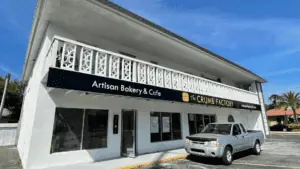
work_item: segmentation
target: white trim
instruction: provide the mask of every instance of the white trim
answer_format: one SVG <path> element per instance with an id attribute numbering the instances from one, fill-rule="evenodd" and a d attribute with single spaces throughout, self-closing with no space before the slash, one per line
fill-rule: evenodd
<path id="1" fill-rule="evenodd" d="M 199 79 L 216 84 L 226 87 L 234 89 L 240 91 L 250 94 L 255 95 L 256 97 L 256 93 L 245 90 L 232 86 L 227 85 L 222 83 L 220 83 L 207 79 L 190 74 L 172 69 L 165 67 L 141 60 L 140 60 L 133 58 L 117 53 L 110 51 L 109 51 L 92 46 L 84 44 L 80 42 L 62 37 L 55 35 L 52 41 L 53 41 L 56 39 L 70 43 L 71 43 L 84 47 L 88 48 L 105 53 L 124 58 L 130 60 L 148 65 L 149 65 L 173 72 L 179 73 L 180 74 L 185 75 Z"/>

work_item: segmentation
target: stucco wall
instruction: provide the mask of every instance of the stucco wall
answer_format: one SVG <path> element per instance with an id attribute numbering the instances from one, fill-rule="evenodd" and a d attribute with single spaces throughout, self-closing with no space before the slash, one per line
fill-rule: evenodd
<path id="1" fill-rule="evenodd" d="M 39 51 L 37 59 L 35 62 L 34 68 L 25 90 L 21 116 L 19 122 L 19 128 L 20 126 L 18 141 L 17 146 L 23 166 L 27 166 L 27 159 L 29 151 L 33 125 L 35 119 L 34 118 L 36 111 L 35 112 L 39 92 L 39 88 L 42 79 L 45 75 L 45 69 L 48 69 L 49 65 L 45 65 L 46 61 L 46 55 L 48 51 L 52 41 L 54 35 L 63 35 L 72 39 L 72 35 L 63 30 L 49 24 L 49 25 L 42 41 L 40 50 Z"/>
<path id="2" fill-rule="evenodd" d="M 113 115 L 117 114 L 121 115 L 121 109 L 133 109 L 137 110 L 137 150 L 138 154 L 141 154 L 178 148 L 183 147 L 183 140 L 170 141 L 151 143 L 150 140 L 150 111 L 177 112 L 181 113 L 182 139 L 189 135 L 188 122 L 188 113 L 211 114 L 217 114 L 217 122 L 226 122 L 229 114 L 233 115 L 236 122 L 245 122 L 243 121 L 247 115 L 247 124 L 245 124 L 247 129 L 260 129 L 256 118 L 259 112 L 255 111 L 231 109 L 191 104 L 160 101 L 105 95 L 100 95 L 96 96 L 92 95 L 82 95 L 82 93 L 75 91 L 65 94 L 66 90 L 61 90 L 57 89 L 50 92 L 50 95 L 42 83 L 39 88 L 39 93 L 31 142 L 28 160 L 27 164 L 27 168 L 40 168 L 51 165 L 60 165 L 91 162 L 120 156 L 121 131 L 120 127 L 118 134 L 113 134 L 112 129 Z M 100 109 L 109 109 L 108 136 L 108 143 L 107 148 L 90 150 L 84 150 L 56 153 L 50 154 L 51 141 L 54 121 L 55 109 L 57 107 L 81 108 Z M 121 121 L 119 121 L 119 126 L 121 126 Z"/>
<path id="3" fill-rule="evenodd" d="M 247 129 L 258 129 L 262 130 L 259 120 L 262 120 L 259 111 L 240 110 L 199 105 L 182 103 L 176 103 L 124 97 L 103 95 L 97 96 L 86 95 L 81 96 L 79 92 L 72 92 L 66 95 L 64 90 L 55 89 L 51 91 L 45 87 L 41 81 L 49 65 L 46 65 L 46 55 L 54 35 L 57 35 L 75 40 L 81 39 L 75 34 L 57 27 L 50 23 L 47 29 L 32 75 L 27 86 L 24 101 L 20 126 L 21 126 L 18 144 L 18 148 L 22 162 L 24 168 L 34 168 L 39 169 L 53 165 L 61 165 L 96 161 L 120 156 L 120 145 L 121 139 L 120 128 L 118 134 L 112 134 L 112 119 L 115 114 L 120 115 L 122 109 L 137 109 L 137 150 L 139 154 L 165 150 L 183 147 L 183 140 L 150 143 L 150 111 L 175 112 L 181 112 L 182 138 L 184 138 L 189 134 L 187 113 L 212 114 L 217 114 L 217 122 L 226 122 L 229 114 L 232 114 L 237 122 L 242 122 L 247 123 Z M 103 149 L 85 150 L 56 153 L 50 154 L 51 141 L 54 121 L 55 107 L 83 108 L 98 109 L 109 109 L 108 138 L 108 147 Z M 114 48 L 110 50 L 116 51 L 120 49 L 125 49 L 122 46 L 97 39 L 101 48 L 103 46 Z M 139 56 L 153 60 L 152 56 L 148 56 L 142 53 L 137 53 Z M 159 64 L 167 62 L 162 60 L 158 60 Z M 182 70 L 180 66 L 173 65 L 178 69 Z M 135 52 L 132 48 L 130 50 L 124 52 Z M 82 37 L 87 37 L 83 33 Z"/>

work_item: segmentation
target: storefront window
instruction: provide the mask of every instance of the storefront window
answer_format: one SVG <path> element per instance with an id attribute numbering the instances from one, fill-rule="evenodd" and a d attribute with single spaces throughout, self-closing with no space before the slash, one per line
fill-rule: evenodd
<path id="1" fill-rule="evenodd" d="M 151 112 L 150 120 L 151 142 L 155 142 L 164 141 L 174 140 L 181 139 L 181 126 L 180 113 L 175 113 L 157 112 Z"/>
<path id="2" fill-rule="evenodd" d="M 162 141 L 167 141 L 172 139 L 171 136 L 172 138 L 171 134 L 172 136 L 171 131 L 171 117 L 170 115 L 172 114 L 168 113 L 161 113 L 162 131 Z"/>
<path id="3" fill-rule="evenodd" d="M 215 123 L 216 121 L 216 116 L 215 115 L 211 115 L 210 118 L 210 123 Z"/>
<path id="4" fill-rule="evenodd" d="M 190 135 L 197 133 L 197 129 L 196 124 L 195 115 L 190 113 L 188 115 L 188 119 L 189 127 Z"/>
<path id="5" fill-rule="evenodd" d="M 54 127 L 52 139 L 52 143 L 51 152 L 58 152 L 75 150 L 79 150 L 81 145 L 82 129 L 83 113 L 83 109 L 77 109 L 61 108 L 57 108 L 56 110 Z"/>
<path id="6" fill-rule="evenodd" d="M 202 130 L 205 126 L 203 124 L 203 115 L 199 114 L 195 114 L 196 122 L 196 126 L 197 128 L 196 129 L 197 133 L 201 132 Z"/>
<path id="7" fill-rule="evenodd" d="M 108 110 L 90 110 L 67 108 L 57 108 L 55 115 L 54 127 L 52 139 L 51 149 L 50 153 L 59 152 L 76 150 L 87 149 L 100 148 L 107 147 L 107 138 L 108 116 Z"/>
<path id="8" fill-rule="evenodd" d="M 108 110 L 86 110 L 85 113 L 84 133 L 83 142 L 83 149 L 87 149 L 102 148 L 107 147 L 107 137 L 108 117 Z"/>
<path id="9" fill-rule="evenodd" d="M 231 115 L 229 115 L 228 118 L 228 122 L 234 122 L 234 117 Z"/>
<path id="10" fill-rule="evenodd" d="M 200 133 L 202 130 L 207 124 L 216 122 L 216 116 L 214 115 L 209 115 L 195 114 L 189 113 L 188 117 L 189 119 L 189 127 L 190 135 L 197 134 L 195 133 Z"/>
<path id="11" fill-rule="evenodd" d="M 181 130 L 181 124 L 180 113 L 174 113 L 170 114 L 172 115 L 172 125 L 173 139 L 182 139 Z"/>
<path id="12" fill-rule="evenodd" d="M 210 123 L 210 119 L 208 115 L 204 115 L 204 126 L 206 126 Z"/>
<path id="13" fill-rule="evenodd" d="M 160 112 L 151 112 L 150 119 L 150 128 L 151 138 L 151 142 L 156 142 L 161 141 L 161 125 L 160 118 L 161 120 Z"/>

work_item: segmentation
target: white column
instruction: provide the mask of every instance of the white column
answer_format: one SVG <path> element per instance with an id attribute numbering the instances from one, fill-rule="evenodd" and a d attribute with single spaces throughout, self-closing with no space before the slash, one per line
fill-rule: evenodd
<path id="1" fill-rule="evenodd" d="M 264 99 L 263 92 L 261 84 L 262 83 L 256 82 L 256 90 L 258 95 L 259 103 L 261 106 L 261 111 L 262 121 L 264 129 L 265 134 L 266 136 L 270 135 L 269 125 L 268 127 L 266 112 Z"/>

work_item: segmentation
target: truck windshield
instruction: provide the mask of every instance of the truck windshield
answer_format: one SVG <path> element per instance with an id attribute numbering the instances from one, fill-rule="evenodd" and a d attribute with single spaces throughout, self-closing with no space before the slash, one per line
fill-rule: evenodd
<path id="1" fill-rule="evenodd" d="M 218 134 L 229 135 L 231 132 L 231 124 L 208 124 L 202 131 L 201 133 L 211 133 Z"/>

